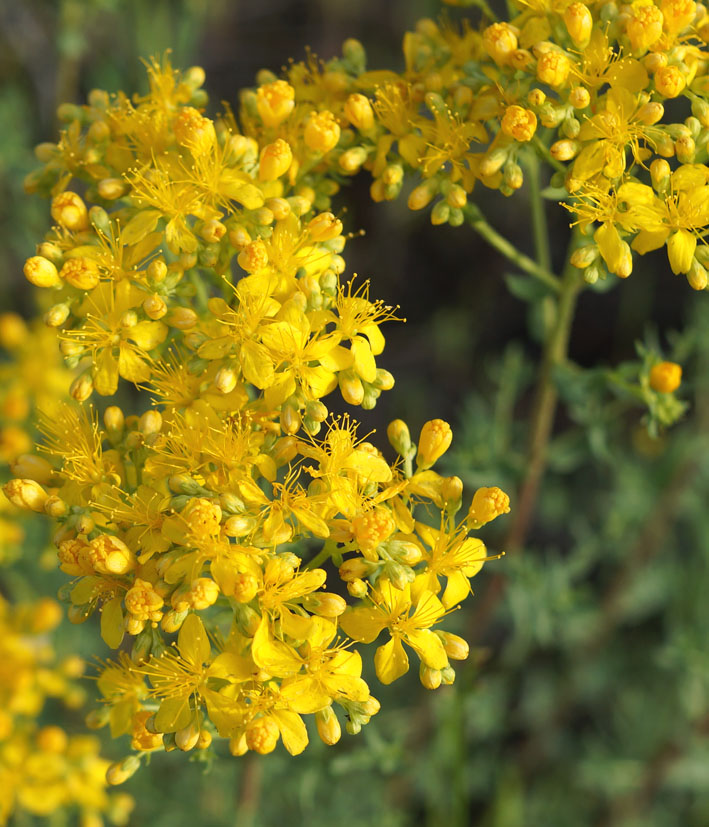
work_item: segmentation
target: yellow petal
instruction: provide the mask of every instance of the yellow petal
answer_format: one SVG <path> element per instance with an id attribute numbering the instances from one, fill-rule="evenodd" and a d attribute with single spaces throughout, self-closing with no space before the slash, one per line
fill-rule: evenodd
<path id="1" fill-rule="evenodd" d="M 205 628 L 200 618 L 192 612 L 185 620 L 180 629 L 178 637 L 178 648 L 182 657 L 196 666 L 200 666 L 209 660 L 211 655 L 211 648 Z"/>
<path id="2" fill-rule="evenodd" d="M 684 229 L 680 229 L 673 234 L 667 241 L 667 248 L 668 256 L 671 268 L 674 274 L 687 273 L 690 269 L 696 248 L 697 242 L 696 236 Z"/>
<path id="3" fill-rule="evenodd" d="M 409 661 L 400 639 L 394 636 L 387 644 L 378 648 L 374 658 L 376 674 L 379 680 L 384 684 L 389 684 L 396 680 L 407 672 L 409 667 Z"/>

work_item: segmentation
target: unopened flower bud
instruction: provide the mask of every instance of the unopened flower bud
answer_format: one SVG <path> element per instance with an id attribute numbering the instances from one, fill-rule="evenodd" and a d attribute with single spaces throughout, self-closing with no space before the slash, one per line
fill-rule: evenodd
<path id="1" fill-rule="evenodd" d="M 40 484 L 31 479 L 12 479 L 3 486 L 3 490 L 8 499 L 15 505 L 21 508 L 38 512 L 42 512 L 48 496 Z"/>
<path id="2" fill-rule="evenodd" d="M 672 393 L 680 386 L 682 375 L 682 367 L 677 363 L 666 361 L 653 365 L 650 371 L 650 385 L 653 390 L 662 393 Z"/>
<path id="3" fill-rule="evenodd" d="M 431 467 L 448 449 L 452 440 L 452 431 L 448 423 L 440 419 L 435 419 L 425 423 L 421 431 L 418 444 L 417 465 L 424 469 Z"/>
<path id="4" fill-rule="evenodd" d="M 62 282 L 56 267 L 50 260 L 38 255 L 28 258 L 25 263 L 23 271 L 25 276 L 29 282 L 38 287 L 48 288 L 60 286 Z"/>
<path id="5" fill-rule="evenodd" d="M 334 745 L 341 739 L 341 727 L 336 715 L 330 705 L 314 713 L 318 734 L 322 741 L 327 745 Z"/>

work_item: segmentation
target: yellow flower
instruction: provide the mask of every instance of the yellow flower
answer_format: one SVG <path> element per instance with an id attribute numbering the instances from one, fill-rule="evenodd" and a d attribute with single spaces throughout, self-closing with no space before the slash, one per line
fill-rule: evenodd
<path id="1" fill-rule="evenodd" d="M 378 648 L 375 657 L 375 665 L 377 676 L 382 683 L 389 684 L 407 672 L 409 665 L 402 641 L 414 650 L 425 665 L 432 669 L 442 669 L 449 664 L 441 639 L 429 628 L 444 616 L 445 608 L 432 592 L 424 590 L 413 604 L 410 583 L 402 590 L 396 590 L 388 579 L 381 579 L 370 595 L 371 605 L 348 610 L 340 619 L 340 625 L 346 633 L 355 640 L 371 644 L 385 627 L 391 635 L 390 642 Z"/>

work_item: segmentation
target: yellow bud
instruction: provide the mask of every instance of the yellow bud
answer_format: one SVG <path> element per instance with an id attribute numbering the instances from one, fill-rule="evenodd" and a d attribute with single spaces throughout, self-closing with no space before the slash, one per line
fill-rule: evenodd
<path id="1" fill-rule="evenodd" d="M 192 308 L 186 307 L 174 307 L 166 317 L 166 322 L 172 327 L 182 330 L 188 330 L 196 325 L 198 321 L 198 317 L 196 313 Z"/>
<path id="2" fill-rule="evenodd" d="M 346 585 L 348 593 L 353 597 L 358 599 L 362 599 L 368 594 L 368 588 L 366 582 L 356 577 L 354 580 L 347 581 Z"/>
<path id="3" fill-rule="evenodd" d="M 429 690 L 435 690 L 440 687 L 442 680 L 442 675 L 440 670 L 431 668 L 421 662 L 419 670 L 419 678 L 422 685 Z"/>
<path id="4" fill-rule="evenodd" d="M 584 86 L 576 86 L 569 94 L 569 103 L 576 109 L 584 109 L 590 105 L 590 93 Z"/>
<path id="5" fill-rule="evenodd" d="M 238 256 L 237 260 L 239 265 L 249 273 L 254 273 L 265 268 L 268 264 L 268 253 L 264 242 L 258 239 L 247 244 L 247 245 Z"/>
<path id="6" fill-rule="evenodd" d="M 8 499 L 15 505 L 21 508 L 38 512 L 43 512 L 48 495 L 41 486 L 35 481 L 31 479 L 12 479 L 3 486 L 3 490 Z"/>
<path id="7" fill-rule="evenodd" d="M 451 476 L 443 479 L 441 486 L 441 495 L 448 506 L 456 506 L 461 500 L 463 492 L 463 483 L 459 476 Z"/>
<path id="8" fill-rule="evenodd" d="M 212 734 L 207 730 L 204 729 L 200 730 L 198 739 L 196 745 L 196 749 L 202 750 L 208 748 L 211 744 L 213 739 Z"/>
<path id="9" fill-rule="evenodd" d="M 644 52 L 662 36 L 663 28 L 663 15 L 661 10 L 652 3 L 638 0 L 631 5 L 631 15 L 626 24 L 626 33 L 630 40 L 632 50 L 637 53 Z"/>
<path id="10" fill-rule="evenodd" d="M 537 64 L 537 78 L 542 82 L 556 88 L 563 86 L 568 78 L 571 68 L 571 64 L 568 58 L 562 52 L 554 50 L 549 50 L 539 56 Z"/>
<path id="11" fill-rule="evenodd" d="M 12 349 L 20 345 L 26 341 L 28 334 L 28 328 L 22 317 L 15 313 L 7 312 L 0 315 L 0 345 L 5 348 Z"/>
<path id="12" fill-rule="evenodd" d="M 156 409 L 152 409 L 143 413 L 139 418 L 138 427 L 141 433 L 145 435 L 157 434 L 162 430 L 163 420 L 161 413 Z"/>
<path id="13" fill-rule="evenodd" d="M 214 385 L 221 393 L 226 394 L 231 393 L 237 385 L 237 374 L 232 368 L 222 367 L 218 371 L 214 379 Z"/>
<path id="14" fill-rule="evenodd" d="M 106 200 L 113 200 L 122 196 L 126 190 L 126 184 L 122 179 L 114 178 L 105 178 L 98 182 L 97 189 L 100 197 Z"/>
<path id="15" fill-rule="evenodd" d="M 553 158 L 559 161 L 568 161 L 575 157 L 579 151 L 581 145 L 576 141 L 568 139 L 562 139 L 552 144 L 550 148 L 550 153 Z"/>
<path id="16" fill-rule="evenodd" d="M 99 282 L 98 264 L 92 259 L 81 257 L 66 259 L 59 276 L 74 287 L 81 290 L 91 290 L 97 286 Z"/>
<path id="17" fill-rule="evenodd" d="M 41 256 L 34 256 L 27 259 L 25 263 L 23 271 L 25 276 L 29 282 L 38 287 L 42 287 L 47 288 L 60 286 L 62 283 L 55 265 L 49 260 Z"/>
<path id="18" fill-rule="evenodd" d="M 113 786 L 122 784 L 131 777 L 140 768 L 140 760 L 136 755 L 131 755 L 122 761 L 111 764 L 106 772 L 106 780 L 108 784 Z"/>
<path id="19" fill-rule="evenodd" d="M 530 90 L 527 96 L 528 103 L 532 106 L 539 107 L 543 105 L 546 101 L 546 95 L 540 88 L 534 88 Z"/>
<path id="20" fill-rule="evenodd" d="M 166 278 L 168 270 L 166 263 L 161 259 L 158 258 L 153 260 L 148 266 L 147 271 L 148 278 L 155 283 L 160 283 Z"/>
<path id="21" fill-rule="evenodd" d="M 104 413 L 104 424 L 108 432 L 119 433 L 123 430 L 125 421 L 123 412 L 119 406 L 108 406 Z"/>
<path id="22" fill-rule="evenodd" d="M 435 181 L 426 181 L 413 189 L 409 196 L 407 203 L 408 208 L 412 210 L 419 210 L 425 208 L 431 201 L 437 192 L 438 186 Z"/>
<path id="23" fill-rule="evenodd" d="M 291 149 L 287 142 L 279 138 L 273 143 L 266 145 L 262 150 L 260 154 L 259 171 L 259 181 L 271 181 L 275 180 L 288 171 L 293 161 L 293 157 Z"/>
<path id="24" fill-rule="evenodd" d="M 192 581 L 188 595 L 190 607 L 198 611 L 207 608 L 215 603 L 219 596 L 219 586 L 211 579 L 202 577 Z"/>
<path id="25" fill-rule="evenodd" d="M 94 568 L 99 574 L 116 575 L 125 574 L 135 568 L 136 564 L 135 556 L 125 543 L 117 537 L 105 534 L 101 534 L 90 541 L 88 551 L 88 556 Z"/>
<path id="26" fill-rule="evenodd" d="M 348 583 L 357 580 L 361 580 L 368 575 L 370 568 L 366 561 L 358 557 L 345 561 L 339 568 L 339 573 L 340 577 L 343 581 Z"/>
<path id="27" fill-rule="evenodd" d="M 261 717 L 254 720 L 248 725 L 245 733 L 246 743 L 249 749 L 260 754 L 268 754 L 274 750 L 278 742 L 280 735 L 278 727 L 273 719 L 265 717 Z"/>
<path id="28" fill-rule="evenodd" d="M 507 494 L 497 487 L 482 487 L 475 492 L 472 503 L 469 510 L 467 519 L 474 525 L 481 526 L 493 520 L 497 517 L 510 512 L 509 498 Z"/>
<path id="29" fill-rule="evenodd" d="M 68 743 L 68 737 L 64 731 L 59 726 L 48 726 L 42 728 L 37 734 L 37 744 L 40 750 L 51 753 L 60 754 L 66 750 Z"/>
<path id="30" fill-rule="evenodd" d="M 373 128 L 374 122 L 374 113 L 370 102 L 368 98 L 361 94 L 356 93 L 350 95 L 345 103 L 343 111 L 346 118 L 354 127 L 361 131 L 367 131 Z"/>
<path id="31" fill-rule="evenodd" d="M 79 402 L 84 402 L 90 397 L 94 389 L 93 379 L 89 370 L 76 377 L 71 383 L 69 391 L 71 397 Z"/>
<path id="32" fill-rule="evenodd" d="M 20 455 L 10 463 L 10 469 L 15 477 L 30 479 L 41 484 L 47 484 L 53 472 L 51 464 L 45 459 L 36 455 L 24 453 Z"/>
<path id="33" fill-rule="evenodd" d="M 249 534 L 255 527 L 255 522 L 252 517 L 245 515 L 235 515 L 230 517 L 225 521 L 224 530 L 227 536 L 231 537 L 240 538 Z"/>
<path id="34" fill-rule="evenodd" d="M 593 26 L 593 17 L 588 7 L 584 4 L 580 2 L 574 2 L 565 9 L 563 17 L 568 33 L 576 45 L 585 45 L 590 38 Z"/>
<path id="35" fill-rule="evenodd" d="M 40 634 L 51 630 L 57 627 L 61 621 L 63 614 L 62 607 L 53 599 L 47 597 L 39 599 L 34 605 L 32 612 L 32 628 L 33 632 Z"/>
<path id="36" fill-rule="evenodd" d="M 163 298 L 155 293 L 146 298 L 143 302 L 142 306 L 144 311 L 149 318 L 153 320 L 158 320 L 165 316 L 167 312 L 167 306 Z"/>
<path id="37" fill-rule="evenodd" d="M 51 214 L 53 219 L 59 224 L 71 231 L 78 232 L 88 229 L 89 224 L 88 213 L 85 203 L 76 193 L 69 191 L 65 191 L 54 197 L 51 207 Z"/>
<path id="38" fill-rule="evenodd" d="M 312 241 L 319 242 L 329 241 L 341 235 L 343 227 L 342 222 L 329 212 L 325 212 L 314 217 L 307 225 L 307 231 Z"/>
<path id="39" fill-rule="evenodd" d="M 657 92 L 661 95 L 667 98 L 674 98 L 681 94 L 686 85 L 686 79 L 678 67 L 674 65 L 669 65 L 658 69 L 654 76 L 655 87 Z"/>
<path id="40" fill-rule="evenodd" d="M 202 239 L 208 243 L 218 243 L 226 233 L 226 226 L 220 221 L 216 219 L 209 219 L 202 224 L 199 233 Z"/>
<path id="41" fill-rule="evenodd" d="M 408 427 L 403 420 L 398 419 L 390 422 L 387 428 L 387 438 L 394 449 L 402 456 L 406 456 L 410 451 L 412 446 L 410 434 Z"/>
<path id="42" fill-rule="evenodd" d="M 520 142 L 530 141 L 536 131 L 537 121 L 536 115 L 532 111 L 516 105 L 506 107 L 507 108 L 501 122 L 501 126 L 502 132 Z"/>
<path id="43" fill-rule="evenodd" d="M 485 29 L 483 33 L 483 46 L 492 59 L 499 65 L 507 63 L 518 46 L 518 42 L 516 34 L 512 27 L 506 23 L 495 23 Z"/>
<path id="44" fill-rule="evenodd" d="M 275 197 L 267 200 L 265 205 L 271 212 L 275 220 L 280 221 L 288 217 L 291 211 L 291 207 L 288 201 L 285 198 Z"/>
<path id="45" fill-rule="evenodd" d="M 278 80 L 261 86 L 257 89 L 256 101 L 257 111 L 264 125 L 269 128 L 276 127 L 288 118 L 294 107 L 295 90 L 285 80 Z"/>
<path id="46" fill-rule="evenodd" d="M 318 734 L 322 741 L 327 745 L 334 745 L 341 739 L 341 726 L 331 706 L 328 706 L 323 709 L 315 712 L 315 718 Z"/>
<path id="47" fill-rule="evenodd" d="M 343 399 L 349 404 L 357 406 L 361 404 L 364 398 L 364 387 L 359 377 L 348 371 L 339 374 L 339 386 Z"/>
<path id="48" fill-rule="evenodd" d="M 313 151 L 322 154 L 327 153 L 337 145 L 340 137 L 340 128 L 333 114 L 327 110 L 311 113 L 304 130 L 304 140 L 307 147 Z"/>
<path id="49" fill-rule="evenodd" d="M 465 639 L 455 634 L 443 631 L 436 631 L 436 633 L 442 641 L 447 655 L 450 659 L 457 660 L 465 660 L 469 655 L 469 645 Z"/>
<path id="50" fill-rule="evenodd" d="M 54 519 L 60 518 L 66 514 L 68 510 L 67 504 L 59 497 L 55 495 L 50 495 L 45 503 L 44 510 L 47 515 Z"/>
<path id="51" fill-rule="evenodd" d="M 47 326 L 56 328 L 62 326 L 68 319 L 70 312 L 70 306 L 64 303 L 60 303 L 52 306 L 44 315 L 43 320 Z"/>
<path id="52" fill-rule="evenodd" d="M 306 610 L 319 616 L 329 618 L 334 618 L 342 615 L 347 607 L 346 601 L 340 595 L 324 592 L 318 592 L 307 595 L 303 600 L 303 605 Z"/>
<path id="53" fill-rule="evenodd" d="M 417 462 L 420 468 L 429 468 L 447 451 L 452 441 L 452 431 L 448 423 L 440 419 L 435 419 L 425 423 L 419 436 Z"/>
<path id="54" fill-rule="evenodd" d="M 216 134 L 213 122 L 200 114 L 198 110 L 192 107 L 185 107 L 180 110 L 173 124 L 173 129 L 177 143 L 190 149 L 193 155 L 204 155 L 209 153 L 216 143 Z"/>
<path id="55" fill-rule="evenodd" d="M 235 576 L 234 585 L 233 596 L 239 603 L 249 603 L 254 599 L 259 589 L 259 584 L 257 579 L 252 573 L 240 573 Z M 237 518 L 229 518 L 232 519 L 239 519 Z"/>
<path id="56" fill-rule="evenodd" d="M 682 367 L 677 363 L 666 361 L 653 365 L 650 371 L 650 385 L 653 390 L 662 393 L 672 393 L 680 386 L 682 375 Z"/>
<path id="57" fill-rule="evenodd" d="M 229 750 L 231 754 L 236 757 L 244 755 L 249 749 L 247 742 L 245 733 L 239 736 L 231 738 L 229 741 Z"/>
<path id="58" fill-rule="evenodd" d="M 200 738 L 200 729 L 194 722 L 186 727 L 177 731 L 175 734 L 175 742 L 178 748 L 183 751 L 190 751 L 197 745 Z"/>

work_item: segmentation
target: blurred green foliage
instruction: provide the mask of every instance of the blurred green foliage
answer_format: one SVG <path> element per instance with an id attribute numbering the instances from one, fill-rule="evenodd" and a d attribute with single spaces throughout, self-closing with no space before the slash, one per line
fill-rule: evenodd
<path id="1" fill-rule="evenodd" d="M 458 631 L 474 641 L 474 650 L 453 686 L 428 695 L 413 675 L 391 687 L 378 688 L 383 710 L 360 736 L 326 748 L 314 736 L 311 750 L 294 759 L 284 753 L 235 759 L 225 755 L 200 767 L 186 766 L 179 755 L 161 756 L 125 785 L 138 802 L 131 824 L 157 826 L 193 823 L 211 827 L 254 827 L 281 823 L 320 825 L 544 827 L 702 827 L 709 823 L 709 650 L 705 642 L 709 616 L 709 306 L 706 296 L 655 286 L 656 272 L 639 272 L 613 292 L 583 298 L 571 352 L 594 369 L 565 366 L 554 375 L 563 402 L 527 547 L 484 568 L 472 610 L 456 617 Z M 350 206 L 356 222 L 372 230 L 361 262 L 414 319 L 392 335 L 388 365 L 401 380 L 395 409 L 383 407 L 382 417 L 405 412 L 415 426 L 430 416 L 434 397 L 447 399 L 456 437 L 446 470 L 461 476 L 468 490 L 491 483 L 515 492 L 526 470 L 526 431 L 537 356 L 534 338 L 523 331 L 527 307 L 532 332 L 543 293 L 512 273 L 505 279 L 514 299 L 505 298 L 500 262 L 490 257 L 471 276 L 464 264 L 482 253 L 469 232 L 421 228 L 421 218 L 389 204 L 373 210 L 364 191 L 355 190 Z M 135 89 L 142 72 L 138 59 L 172 46 L 175 64 L 210 63 L 210 36 L 222 45 L 233 35 L 232 78 L 244 78 L 237 9 L 260 20 L 265 39 L 290 43 L 291 54 L 300 55 L 305 44 L 269 27 L 286 26 L 292 13 L 322 14 L 321 45 L 377 27 L 377 3 L 364 3 L 353 32 L 353 10 L 337 2 L 232 4 L 210 0 L 58 0 L 33 0 L 0 10 L 4 56 L 0 61 L 0 119 L 7 126 L 0 134 L 0 297 L 3 309 L 30 310 L 19 266 L 47 223 L 43 203 L 23 196 L 22 177 L 33 167 L 32 145 L 52 136 L 55 101 L 78 99 L 91 87 Z M 664 356 L 683 364 L 688 413 L 672 430 L 662 430 L 657 395 L 643 397 L 640 380 L 646 353 L 657 354 L 666 341 Z M 34 592 L 55 593 L 61 579 L 37 570 L 31 554 L 0 574 L 1 589 L 19 600 Z M 418 15 L 435 12 L 436 4 L 418 2 L 388 10 L 392 46 Z M 82 641 L 98 631 L 64 624 L 59 634 L 60 650 L 88 652 Z M 510 207 L 497 201 L 491 209 L 493 223 L 507 211 L 508 224 L 524 216 L 525 204 Z M 487 533 L 491 550 L 503 549 L 505 525 Z M 40 547 L 48 541 L 41 529 L 29 528 L 27 545 Z M 250 43 L 251 76 L 259 63 L 258 44 Z M 440 277 L 434 286 L 422 270 L 436 266 Z M 653 315 L 659 316 L 660 332 L 642 326 Z M 120 746 L 112 743 L 106 753 L 120 758 Z M 633 339 L 643 339 L 638 358 L 632 350 Z M 671 336 L 665 328 L 670 320 L 681 328 Z M 241 81 L 226 79 L 222 84 L 235 90 Z M 565 234 L 563 215 L 554 226 Z"/>

